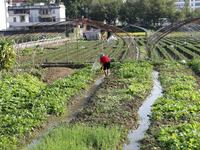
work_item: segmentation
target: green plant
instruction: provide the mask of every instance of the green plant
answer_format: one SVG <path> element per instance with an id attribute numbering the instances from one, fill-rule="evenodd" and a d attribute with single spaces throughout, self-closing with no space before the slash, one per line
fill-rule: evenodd
<path id="1" fill-rule="evenodd" d="M 161 147 L 167 149 L 172 150 L 176 149 L 177 150 L 198 150 L 200 146 L 200 123 L 196 122 L 195 122 L 188 124 L 189 123 L 181 124 L 176 126 L 170 127 L 164 127 L 160 129 L 157 133 L 158 140 Z"/>
<path id="2" fill-rule="evenodd" d="M 31 148 L 29 149 L 34 150 L 47 150 L 45 149 L 52 150 L 59 149 L 82 150 L 86 150 L 91 149 L 89 150 L 105 149 L 109 149 L 116 150 L 118 145 L 119 144 L 122 132 L 119 128 L 115 127 L 107 128 L 99 126 L 90 127 L 82 124 L 78 125 L 76 125 L 70 126 L 68 125 L 62 126 L 53 130 L 50 134 L 44 137 L 38 144 Z"/>
<path id="3" fill-rule="evenodd" d="M 0 81 L 0 88 L 1 86 L 0 95 L 0 149 L 10 150 L 12 149 L 16 149 L 16 145 L 19 144 L 19 139 L 27 133 L 31 131 L 36 127 L 40 125 L 47 117 L 47 115 L 59 115 L 63 113 L 65 108 L 64 104 L 68 102 L 70 98 L 82 89 L 86 88 L 86 86 L 92 79 L 93 75 L 91 72 L 90 68 L 85 68 L 77 72 L 66 78 L 55 81 L 52 85 L 46 86 L 35 77 L 28 74 L 20 74 L 15 76 L 7 74 Z"/>
<path id="4" fill-rule="evenodd" d="M 7 70 L 11 69 L 13 65 L 15 62 L 16 55 L 13 48 L 13 43 L 11 41 L 5 40 L 1 40 L 0 43 L 0 70 L 4 70 L 3 69 Z"/>
<path id="5" fill-rule="evenodd" d="M 200 134 L 199 136 L 200 129 L 199 120 L 200 114 L 200 93 L 198 89 L 197 79 L 193 76 L 191 70 L 188 69 L 187 66 L 179 64 L 180 63 L 166 61 L 165 63 L 159 66 L 161 82 L 164 88 L 163 97 L 159 98 L 152 108 L 153 113 L 151 118 L 152 122 L 149 132 L 148 132 L 150 136 L 146 140 L 150 142 L 152 137 L 154 140 L 153 146 L 158 147 L 161 149 L 178 150 L 198 150 L 200 146 L 199 144 Z"/>

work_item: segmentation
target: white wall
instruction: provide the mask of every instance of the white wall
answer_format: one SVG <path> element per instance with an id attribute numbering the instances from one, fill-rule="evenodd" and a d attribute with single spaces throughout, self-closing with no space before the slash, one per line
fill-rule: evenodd
<path id="1" fill-rule="evenodd" d="M 0 26 L 0 30 L 4 30 L 8 28 L 9 27 L 8 18 L 8 8 L 7 10 L 8 3 L 7 5 L 6 0 L 0 0 L 0 13 L 1 17 Z"/>
<path id="2" fill-rule="evenodd" d="M 59 16 L 60 20 L 58 21 L 65 21 L 66 20 L 65 17 L 66 19 L 65 10 L 65 6 L 63 5 L 59 5 L 60 7 L 59 12 Z"/>
<path id="3" fill-rule="evenodd" d="M 16 19 L 16 23 L 28 23 L 29 21 L 29 16 L 30 15 L 26 14 L 21 15 L 23 14 L 18 14 L 14 15 L 10 15 L 9 18 L 9 23 L 15 23 L 14 20 L 15 17 Z M 25 21 L 21 22 L 20 17 L 20 16 L 24 16 L 25 17 Z"/>

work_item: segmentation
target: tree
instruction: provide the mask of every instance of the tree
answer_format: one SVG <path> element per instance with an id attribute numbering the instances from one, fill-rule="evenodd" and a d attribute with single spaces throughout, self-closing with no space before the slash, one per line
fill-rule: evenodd
<path id="1" fill-rule="evenodd" d="M 120 18 L 122 21 L 126 21 L 128 23 L 136 23 L 138 22 L 144 26 L 157 26 L 163 23 L 161 21 L 167 18 L 173 18 L 173 16 L 176 11 L 174 3 L 174 0 L 137 0 L 131 1 L 133 0 L 129 0 L 121 7 L 120 14 Z"/>
<path id="2" fill-rule="evenodd" d="M 106 11 L 104 7 L 103 9 L 103 7 L 99 5 L 96 5 L 92 7 L 90 12 L 89 15 L 90 19 L 94 20 L 103 21 L 105 20 L 106 16 Z"/>
<path id="3" fill-rule="evenodd" d="M 137 18 L 139 18 L 139 15 L 140 11 L 138 11 L 137 7 L 138 3 L 136 2 L 130 2 L 128 1 L 122 5 L 120 10 L 119 13 L 119 17 L 120 15 L 119 19 L 123 22 L 133 24 L 137 22 Z"/>
<path id="4" fill-rule="evenodd" d="M 120 0 L 112 0 L 108 1 L 102 0 L 93 0 L 91 4 L 92 5 L 89 5 L 91 9 L 90 10 L 89 17 L 94 20 L 98 20 L 101 21 L 105 20 L 109 23 L 114 23 L 114 25 L 117 18 L 118 18 L 120 9 L 122 4 L 122 1 Z"/>
<path id="5" fill-rule="evenodd" d="M 89 9 L 90 3 L 93 1 L 91 0 L 61 0 L 64 4 L 66 8 L 66 16 L 69 18 L 81 18 L 83 16 L 87 16 L 89 12 L 90 7 Z"/>
<path id="6" fill-rule="evenodd" d="M 109 23 L 114 23 L 114 25 L 116 20 L 119 16 L 119 12 L 122 4 L 122 1 L 115 1 L 105 4 L 104 8 L 105 6 L 105 11 L 106 15 L 105 13 L 106 19 L 106 21 Z"/>
<path id="7" fill-rule="evenodd" d="M 193 18 L 194 17 L 200 17 L 200 8 L 198 8 L 194 10 Z"/>
<path id="8" fill-rule="evenodd" d="M 144 0 L 144 6 L 145 16 L 143 16 L 143 20 L 144 19 L 147 21 L 148 25 L 153 25 L 154 27 L 158 26 L 162 19 L 170 18 L 173 14 L 175 11 L 175 9 L 174 0 Z"/>

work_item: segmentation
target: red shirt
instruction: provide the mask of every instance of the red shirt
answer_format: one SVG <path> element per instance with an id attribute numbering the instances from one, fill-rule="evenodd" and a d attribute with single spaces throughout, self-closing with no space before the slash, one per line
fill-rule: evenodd
<path id="1" fill-rule="evenodd" d="M 100 58 L 100 63 L 105 64 L 109 62 L 110 62 L 110 58 L 107 56 L 105 55 Z"/>

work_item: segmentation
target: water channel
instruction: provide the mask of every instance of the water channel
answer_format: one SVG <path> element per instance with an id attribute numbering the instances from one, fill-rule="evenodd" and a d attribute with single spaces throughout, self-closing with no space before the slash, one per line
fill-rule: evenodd
<path id="1" fill-rule="evenodd" d="M 162 89 L 160 81 L 158 80 L 159 74 L 157 71 L 153 71 L 152 75 L 153 81 L 153 88 L 150 95 L 147 98 L 139 109 L 138 114 L 140 119 L 139 120 L 139 125 L 137 129 L 129 132 L 128 136 L 129 142 L 129 144 L 125 144 L 123 149 L 126 150 L 139 150 L 140 148 L 140 142 L 144 137 L 144 136 L 150 125 L 150 121 L 149 117 L 151 114 L 151 108 L 152 106 L 158 98 L 162 96 Z"/>

